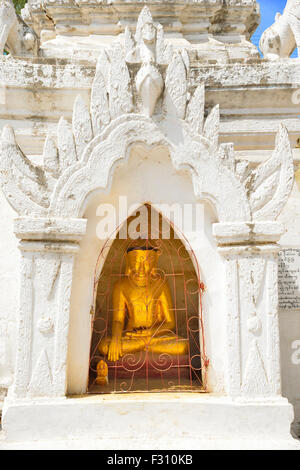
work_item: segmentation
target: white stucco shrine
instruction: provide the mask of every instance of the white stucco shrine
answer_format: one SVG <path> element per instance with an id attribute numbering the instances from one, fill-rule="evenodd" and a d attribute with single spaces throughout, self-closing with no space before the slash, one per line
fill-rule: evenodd
<path id="1" fill-rule="evenodd" d="M 19 17 L 10 0 L 0 0 L 1 55 L 0 60 L 0 177 L 1 185 L 0 210 L 2 225 L 0 233 L 0 385 L 2 413 L 0 448 L 33 448 L 160 449 L 223 448 L 300 449 L 300 139 L 300 60 L 289 57 L 300 45 L 300 2 L 288 0 L 285 11 L 261 37 L 261 54 L 250 39 L 260 21 L 259 2 L 252 0 L 173 0 L 137 1 L 29 0 Z M 150 210 L 170 226 L 172 237 L 166 242 L 161 232 L 155 245 L 146 232 L 140 236 L 147 248 L 129 235 L 122 240 L 119 232 L 135 213 L 120 211 L 120 200 L 126 196 L 126 206 Z M 135 295 L 154 301 L 156 319 L 170 314 L 168 331 L 160 336 L 152 331 L 154 323 L 143 323 L 131 298 Z M 201 216 L 194 230 L 178 229 L 167 209 L 176 205 L 198 209 Z M 117 209 L 107 237 L 99 237 L 99 220 L 109 206 Z M 144 293 L 150 251 L 151 293 Z M 111 347 L 117 337 L 124 356 L 128 362 Z M 158 277 L 163 277 L 163 287 L 155 288 Z M 123 329 L 119 336 L 115 325 L 120 321 Z M 189 288 L 192 278 L 197 290 Z"/>

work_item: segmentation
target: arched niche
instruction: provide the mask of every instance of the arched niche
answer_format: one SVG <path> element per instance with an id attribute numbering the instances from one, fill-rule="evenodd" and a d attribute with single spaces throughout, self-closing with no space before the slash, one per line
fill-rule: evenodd
<path id="1" fill-rule="evenodd" d="M 205 335 L 203 326 L 202 295 L 203 285 L 197 259 L 184 235 L 178 233 L 171 222 L 166 219 L 148 203 L 138 208 L 135 215 L 128 218 L 112 239 L 105 244 L 99 256 L 95 275 L 94 304 L 90 357 L 88 393 L 97 393 L 141 391 L 179 391 L 206 390 L 206 377 L 207 359 L 205 349 Z M 138 351 L 126 352 L 116 361 L 110 360 L 101 350 L 101 345 L 111 342 L 114 315 L 116 307 L 113 300 L 114 292 L 124 280 L 131 291 L 133 310 L 140 308 L 147 310 L 151 301 L 158 301 L 158 293 L 163 285 L 170 293 L 170 312 L 174 319 L 174 326 L 161 336 L 145 337 Z M 135 275 L 131 278 L 128 271 L 128 258 L 138 252 L 145 262 L 151 256 L 158 260 L 152 273 L 147 279 L 148 287 L 140 288 L 134 283 Z M 133 340 L 127 338 L 126 334 L 132 334 L 128 326 L 131 320 L 127 305 L 124 309 L 125 318 L 122 337 L 130 346 Z M 180 344 L 185 345 L 186 351 L 172 354 Z M 159 312 L 155 309 L 154 316 Z M 99 365 L 101 370 L 97 372 Z"/>
<path id="2" fill-rule="evenodd" d="M 217 383 L 218 390 L 223 388 L 224 353 L 224 329 L 220 326 L 224 319 L 225 292 L 224 271 L 222 260 L 218 253 L 212 231 L 212 224 L 218 221 L 216 214 L 211 205 L 195 196 L 191 175 L 185 170 L 175 170 L 166 147 L 145 148 L 141 145 L 132 146 L 131 155 L 116 168 L 110 185 L 104 190 L 98 190 L 88 195 L 84 216 L 88 221 L 86 234 L 80 244 L 80 248 L 75 264 L 71 300 L 68 351 L 68 386 L 67 390 L 69 394 L 85 393 L 87 389 L 89 367 L 90 345 L 92 331 L 91 312 L 93 308 L 95 271 L 99 254 L 110 236 L 125 219 L 122 215 L 104 241 L 97 238 L 97 228 L 100 218 L 97 212 L 100 205 L 109 204 L 119 209 L 119 197 L 126 195 L 128 208 L 137 207 L 147 202 L 159 211 L 159 204 L 171 205 L 176 203 L 187 204 L 194 208 L 199 206 L 201 222 L 198 232 L 184 234 L 194 253 L 201 269 L 203 280 L 207 288 L 203 300 L 203 309 L 209 314 L 205 317 L 206 345 L 207 355 L 210 361 L 207 373 L 207 389 L 213 391 Z M 169 214 L 162 209 L 163 216 L 168 218 Z"/>

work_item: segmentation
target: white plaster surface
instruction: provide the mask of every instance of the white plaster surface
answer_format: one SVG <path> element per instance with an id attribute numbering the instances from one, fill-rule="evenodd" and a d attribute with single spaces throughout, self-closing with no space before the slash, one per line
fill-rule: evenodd
<path id="1" fill-rule="evenodd" d="M 4 223 L 0 235 L 0 288 L 5 293 L 0 300 L 0 367 L 0 388 L 6 390 L 14 376 L 3 410 L 3 446 L 14 446 L 13 442 L 44 440 L 38 446 L 73 446 L 96 448 L 125 447 L 128 443 L 156 448 L 175 445 L 229 448 L 235 445 L 241 448 L 298 447 L 289 434 L 294 412 L 283 395 L 295 405 L 295 431 L 299 422 L 299 367 L 291 363 L 291 345 L 300 330 L 299 312 L 278 312 L 277 291 L 277 253 L 281 246 L 299 246 L 299 191 L 293 180 L 299 151 L 290 149 L 300 131 L 298 90 L 299 60 L 262 61 L 253 57 L 248 47 L 241 62 L 222 64 L 218 47 L 213 48 L 217 63 L 203 66 L 195 50 L 183 41 L 173 39 L 173 51 L 156 23 L 155 51 L 145 51 L 138 35 L 133 39 L 128 33 L 122 46 L 109 48 L 99 58 L 96 67 L 93 53 L 86 62 L 65 60 L 1 58 L 0 122 L 15 128 L 4 127 L 1 140 L 1 181 L 5 196 L 19 216 L 13 226 L 14 211 L 1 196 L 0 209 Z M 64 398 L 66 394 L 85 394 L 87 381 L 95 264 L 103 243 L 96 237 L 97 209 L 100 202 L 116 204 L 120 195 L 128 196 L 128 203 L 199 203 L 203 213 L 203 222 L 195 235 L 185 234 L 195 252 L 207 290 L 204 296 L 204 326 L 209 365 L 207 394 L 118 396 Z M 49 43 L 49 54 L 56 54 L 55 37 L 38 31 Z M 162 437 L 169 433 L 171 422 L 174 429 L 173 440 Z M 71 51 L 67 48 L 60 50 L 66 58 Z M 145 429 L 157 432 L 146 438 Z M 233 139 L 240 153 L 234 153 Z M 19 253 L 16 236 L 21 239 Z"/>
<path id="2" fill-rule="evenodd" d="M 0 216 L 1 220 L 0 241 L 0 263 L 1 267 L 0 282 L 0 289 L 2 293 L 0 300 L 0 389 L 6 389 L 12 384 L 16 351 L 15 347 L 17 334 L 18 307 L 19 305 L 17 293 L 19 286 L 19 253 L 17 247 L 17 241 L 13 234 L 13 219 L 16 215 L 1 194 L 0 197 Z"/>
<path id="3" fill-rule="evenodd" d="M 261 440 L 260 448 L 267 448 L 277 441 L 277 445 L 286 448 L 299 448 L 299 442 L 289 437 L 289 432 L 292 409 L 284 399 L 266 402 L 262 401 L 233 401 L 227 398 L 204 394 L 166 394 L 152 396 L 148 394 L 132 394 L 124 396 L 89 396 L 73 398 L 57 401 L 46 401 L 36 400 L 34 404 L 24 402 L 9 407 L 4 419 L 8 421 L 5 430 L 7 442 L 2 446 L 20 446 L 19 441 L 26 441 L 26 437 L 33 441 L 38 441 L 40 447 L 49 445 L 49 440 L 53 440 L 52 446 L 61 445 L 59 441 L 68 436 L 68 446 L 77 445 L 76 440 L 82 435 L 86 439 L 92 439 L 91 445 L 83 442 L 78 446 L 82 447 L 123 448 L 127 444 L 139 448 L 162 448 L 167 445 L 179 445 L 178 449 L 187 448 L 189 444 L 199 448 L 212 446 L 212 439 L 214 439 L 216 447 L 225 445 L 229 440 L 242 447 L 255 446 Z M 17 418 L 18 426 L 12 424 Z M 10 443 L 14 439 L 14 444 Z"/>
<path id="4" fill-rule="evenodd" d="M 208 370 L 208 385 L 209 389 L 221 392 L 224 388 L 224 330 L 223 315 L 225 299 L 224 295 L 216 295 L 219 291 L 223 292 L 224 278 L 224 270 L 221 259 L 216 250 L 216 245 L 212 235 L 211 223 L 217 220 L 210 207 L 197 200 L 193 193 L 190 176 L 185 172 L 178 174 L 173 170 L 170 158 L 167 152 L 162 149 L 149 152 L 138 146 L 133 151 L 128 161 L 119 166 L 115 171 L 109 191 L 97 192 L 91 200 L 88 208 L 85 213 L 88 220 L 87 233 L 80 245 L 80 250 L 75 264 L 74 279 L 74 285 L 71 301 L 71 313 L 68 355 L 69 359 L 68 374 L 68 393 L 83 393 L 86 388 L 88 373 L 89 344 L 91 332 L 90 308 L 93 302 L 93 290 L 94 276 L 97 259 L 105 240 L 101 241 L 96 236 L 97 224 L 101 219 L 97 214 L 97 209 L 99 202 L 119 208 L 119 196 L 127 196 L 128 208 L 151 201 L 153 205 L 178 203 L 178 194 L 181 194 L 180 204 L 199 204 L 199 210 L 203 220 L 202 231 L 192 238 L 186 234 L 198 260 L 203 278 L 203 282 L 207 285 L 207 292 L 204 297 L 204 312 L 211 312 L 204 317 L 207 342 L 207 353 L 211 360 L 211 366 Z"/>

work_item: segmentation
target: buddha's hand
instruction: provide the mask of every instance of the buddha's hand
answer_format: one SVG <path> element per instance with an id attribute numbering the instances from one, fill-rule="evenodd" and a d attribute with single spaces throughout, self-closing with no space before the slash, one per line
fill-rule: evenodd
<path id="1" fill-rule="evenodd" d="M 134 330 L 126 332 L 126 336 L 130 338 L 139 338 L 148 337 L 153 335 L 153 330 L 150 328 L 146 328 L 138 328 Z"/>
<path id="2" fill-rule="evenodd" d="M 108 355 L 108 360 L 111 361 L 115 362 L 116 361 L 123 355 L 122 350 L 121 343 L 121 339 L 117 338 L 112 338 L 109 346 Z"/>

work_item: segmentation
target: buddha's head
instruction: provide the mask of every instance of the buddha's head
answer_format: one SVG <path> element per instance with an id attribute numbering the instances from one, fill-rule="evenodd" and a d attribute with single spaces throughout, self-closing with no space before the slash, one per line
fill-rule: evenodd
<path id="1" fill-rule="evenodd" d="M 141 285 L 146 285 L 149 281 L 151 274 L 154 274 L 157 264 L 160 253 L 157 249 L 150 247 L 130 247 L 127 251 L 127 267 L 126 272 L 133 281 L 135 283 L 140 286 Z"/>

